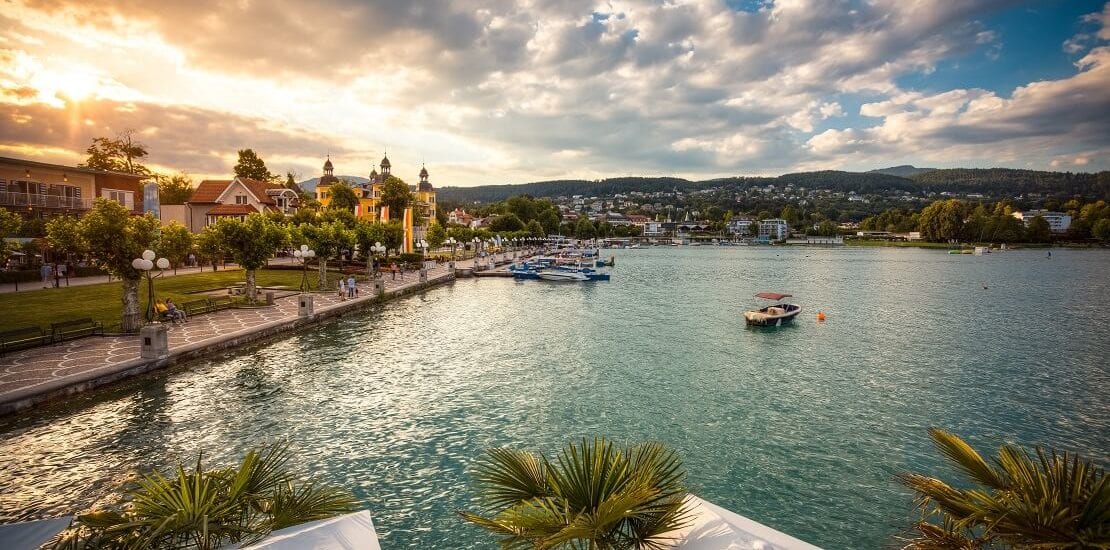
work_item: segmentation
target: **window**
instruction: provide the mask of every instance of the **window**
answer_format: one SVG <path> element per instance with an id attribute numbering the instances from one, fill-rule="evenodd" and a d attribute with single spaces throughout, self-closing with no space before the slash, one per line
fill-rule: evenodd
<path id="1" fill-rule="evenodd" d="M 236 195 L 235 198 L 235 204 L 243 205 L 248 204 L 247 196 L 245 195 Z"/>
<path id="2" fill-rule="evenodd" d="M 102 189 L 102 197 L 108 198 L 116 201 L 128 208 L 132 208 L 134 203 L 133 197 L 134 193 L 130 191 L 107 189 Z"/>

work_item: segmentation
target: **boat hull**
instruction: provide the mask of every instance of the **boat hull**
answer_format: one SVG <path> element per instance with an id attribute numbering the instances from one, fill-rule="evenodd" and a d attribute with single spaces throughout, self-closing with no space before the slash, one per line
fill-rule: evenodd
<path id="1" fill-rule="evenodd" d="M 801 307 L 794 304 L 777 304 L 756 310 L 749 310 L 744 313 L 744 317 L 747 324 L 751 326 L 780 326 L 784 324 L 791 323 L 794 319 L 801 311 Z"/>
<path id="2" fill-rule="evenodd" d="M 542 280 L 557 282 L 582 282 L 590 280 L 586 275 L 580 273 L 564 272 L 554 271 L 556 272 L 541 272 L 537 274 L 538 278 Z"/>

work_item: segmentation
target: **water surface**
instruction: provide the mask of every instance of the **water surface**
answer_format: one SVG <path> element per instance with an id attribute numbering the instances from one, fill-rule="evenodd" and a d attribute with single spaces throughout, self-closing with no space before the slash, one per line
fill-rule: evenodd
<path id="1" fill-rule="evenodd" d="M 111 490 L 135 468 L 166 467 L 201 452 L 214 463 L 232 461 L 249 447 L 288 438 L 301 468 L 351 488 L 372 512 L 385 548 L 495 548 L 492 539 L 453 515 L 471 502 L 465 469 L 487 446 L 511 445 L 551 451 L 570 439 L 601 434 L 627 442 L 655 438 L 679 449 L 698 495 L 827 549 L 888 547 L 914 518 L 910 498 L 893 479 L 900 470 L 938 471 L 939 463 L 927 440 L 926 427 L 942 425 L 987 450 L 1007 442 L 1054 445 L 1105 461 L 1110 454 L 1110 276 L 1110 252 L 1093 251 L 1014 251 L 977 258 L 924 250 L 696 247 L 618 251 L 613 282 L 580 285 L 494 279 L 466 280 L 238 353 L 196 363 L 0 421 L 0 522 L 67 513 L 112 499 Z M 741 315 L 759 291 L 790 291 L 805 309 L 794 328 L 747 329 Z"/>

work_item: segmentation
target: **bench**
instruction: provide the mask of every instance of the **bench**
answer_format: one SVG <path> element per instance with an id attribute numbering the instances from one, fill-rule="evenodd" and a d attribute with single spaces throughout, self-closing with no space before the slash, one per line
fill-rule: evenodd
<path id="1" fill-rule="evenodd" d="M 182 303 L 180 307 L 189 317 L 193 316 L 197 314 L 206 313 L 210 311 L 209 303 L 207 299 L 201 299 L 199 300 L 195 300 Z"/>
<path id="2" fill-rule="evenodd" d="M 208 299 L 209 305 L 208 312 L 213 312 L 225 309 L 230 309 L 233 305 L 233 300 L 229 297 L 218 297 Z"/>
<path id="3" fill-rule="evenodd" d="M 73 320 L 51 323 L 51 332 L 50 337 L 53 342 L 57 342 L 70 339 L 93 335 L 103 335 L 104 331 L 103 327 L 101 323 L 90 318 L 82 318 Z"/>
<path id="4" fill-rule="evenodd" d="M 30 326 L 21 328 L 0 332 L 0 353 L 8 351 L 32 347 L 44 344 L 49 341 L 47 336 L 41 327 L 35 326 Z"/>

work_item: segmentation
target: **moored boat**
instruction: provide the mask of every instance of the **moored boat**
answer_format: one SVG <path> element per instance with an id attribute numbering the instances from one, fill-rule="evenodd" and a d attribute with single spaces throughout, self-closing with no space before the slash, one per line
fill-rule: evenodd
<path id="1" fill-rule="evenodd" d="M 539 279 L 550 281 L 565 282 L 577 282 L 588 281 L 589 277 L 584 273 L 575 271 L 559 270 L 546 270 L 537 272 L 537 275 Z"/>
<path id="2" fill-rule="evenodd" d="M 783 298 L 793 297 L 789 294 L 762 292 L 755 295 L 756 297 L 773 301 L 778 303 L 758 309 L 749 310 L 744 312 L 744 317 L 747 324 L 754 326 L 779 326 L 793 321 L 794 317 L 801 311 L 801 307 L 795 304 L 782 302 Z"/>

